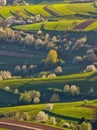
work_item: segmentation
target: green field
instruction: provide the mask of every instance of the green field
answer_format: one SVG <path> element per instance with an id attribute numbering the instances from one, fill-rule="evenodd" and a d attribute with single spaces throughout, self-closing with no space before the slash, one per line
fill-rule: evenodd
<path id="1" fill-rule="evenodd" d="M 86 20 L 93 19 L 97 19 L 97 9 L 94 5 L 93 3 L 79 3 L 75 4 L 53 4 L 49 5 L 43 4 L 45 5 L 37 5 L 19 6 L 14 6 L 0 7 L 0 12 L 1 16 L 5 18 L 9 17 L 13 15 L 18 15 L 24 18 L 28 18 L 34 15 L 40 15 L 48 19 L 48 22 L 38 23 L 34 24 L 30 24 L 19 26 L 13 26 L 14 29 L 30 31 L 35 31 L 40 29 L 49 30 L 61 31 L 66 30 L 73 31 L 75 27 L 81 23 Z M 97 30 L 96 25 L 96 23 L 94 23 L 90 25 L 83 29 L 83 31 L 89 31 L 93 30 L 95 31 Z M 58 21 L 53 21 L 56 20 Z M 75 23 L 77 24 L 74 24 Z"/>
<path id="2" fill-rule="evenodd" d="M 49 116 L 52 116 L 52 113 L 58 120 L 58 118 L 61 119 L 67 120 L 71 122 L 77 122 L 80 118 L 85 117 L 87 118 L 85 119 L 90 119 L 92 114 L 92 109 L 83 107 L 81 106 L 83 103 L 83 101 L 79 101 L 81 102 L 77 102 L 63 103 L 55 103 L 53 108 L 49 113 L 48 111 Z M 25 106 L 27 105 L 23 106 L 11 107 L 0 108 L 0 113 L 1 115 L 5 113 L 15 112 L 16 109 L 16 112 L 21 112 L 19 113 L 27 112 L 31 112 L 29 113 L 35 117 L 38 112 L 44 110 L 45 110 L 46 104 L 40 104 L 38 105 L 29 105 Z M 88 101 L 88 105 L 95 105 L 93 106 L 97 105 L 97 100 L 92 100 L 94 101 Z M 76 114 L 75 112 L 76 110 Z M 74 119 L 76 120 L 73 120 Z"/>
<path id="3" fill-rule="evenodd" d="M 12 92 L 17 88 L 19 91 L 20 92 L 24 92 L 26 90 L 37 90 L 41 92 L 42 95 L 45 91 L 45 94 L 49 94 L 49 96 L 51 96 L 49 92 L 49 89 L 59 89 L 63 90 L 65 84 L 74 85 L 76 85 L 80 87 L 80 92 L 86 93 L 90 90 L 91 86 L 93 87 L 96 92 L 97 90 L 97 86 L 96 88 L 97 80 L 97 73 L 93 73 L 94 72 L 90 73 L 74 74 L 73 75 L 61 76 L 54 78 L 49 78 L 45 79 L 37 78 L 16 79 L 12 79 L 8 80 L 0 81 L 0 94 L 2 98 L 0 98 L 1 106 L 6 106 L 10 105 L 17 104 L 19 100 L 19 94 L 17 95 Z M 10 86 L 11 91 L 8 92 L 4 90 L 5 86 Z M 66 101 L 68 100 L 67 98 Z"/>
<path id="4" fill-rule="evenodd" d="M 21 30 L 26 31 L 35 31 L 39 30 L 43 27 L 44 30 L 50 30 L 51 32 L 51 30 L 55 31 L 59 31 L 70 30 L 68 31 L 73 30 L 74 27 L 85 21 L 86 20 L 59 20 L 61 21 L 51 22 L 44 22 L 33 24 L 22 25 L 21 27 L 21 25 L 17 26 L 13 26 L 13 29 Z"/>

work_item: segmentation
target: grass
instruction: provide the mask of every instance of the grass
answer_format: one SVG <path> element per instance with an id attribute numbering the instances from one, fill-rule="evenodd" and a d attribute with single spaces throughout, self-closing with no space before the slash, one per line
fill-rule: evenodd
<path id="1" fill-rule="evenodd" d="M 27 6 L 25 9 L 27 12 L 33 15 L 40 15 L 48 17 L 52 16 L 51 15 L 51 14 L 43 9 L 45 5 L 36 5 L 32 6 Z"/>
<path id="2" fill-rule="evenodd" d="M 47 7 L 53 11 L 57 12 L 59 16 L 72 15 L 74 15 L 76 13 L 71 10 L 67 8 L 66 9 L 67 4 L 54 4 Z"/>
<path id="3" fill-rule="evenodd" d="M 92 75 L 94 75 L 94 73 L 83 73 L 81 74 L 74 74 L 65 76 L 61 76 L 54 78 L 49 78 L 43 79 L 39 78 L 31 79 L 32 78 L 24 79 L 14 79 L 14 80 L 12 79 L 8 80 L 0 81 L 0 88 L 4 88 L 4 86 L 8 85 L 12 89 L 18 88 L 20 91 L 24 91 L 26 88 L 26 90 L 28 89 L 29 90 L 34 89 L 42 91 L 42 90 L 46 90 L 50 87 L 55 88 L 61 88 L 61 90 L 64 86 L 64 85 L 68 83 L 69 84 L 75 84 L 79 86 L 82 92 L 83 90 L 84 92 L 88 91 L 91 86 L 91 83 L 93 87 L 94 86 L 96 90 L 96 79 L 97 77 Z"/>
<path id="4" fill-rule="evenodd" d="M 45 23 L 43 22 L 34 24 L 21 25 L 12 27 L 13 29 L 27 31 L 37 31 L 41 29 L 41 26 Z"/>
<path id="5" fill-rule="evenodd" d="M 62 21 L 54 22 L 49 22 L 44 25 L 44 29 L 47 30 L 54 30 L 58 31 L 67 30 L 73 30 L 73 29 L 75 26 L 74 22 L 75 24 L 76 22 L 76 26 L 82 22 L 84 21 L 82 20 L 60 20 Z"/>
<path id="6" fill-rule="evenodd" d="M 40 50 L 36 51 L 35 49 L 27 47 L 24 48 L 23 46 L 19 46 L 17 43 L 13 43 L 9 45 L 10 44 L 2 43 L 0 45 L 0 50 L 2 50 L 2 49 L 6 51 L 15 51 L 29 54 L 34 55 L 34 56 L 30 58 L 20 57 L 10 56 L 0 55 L 0 70 L 8 70 L 13 71 L 15 66 L 17 65 L 21 65 L 25 64 L 29 66 L 29 65 L 34 64 L 39 64 L 44 57 L 46 57 L 46 52 L 44 51 L 38 51 Z M 25 49 L 25 52 L 22 52 L 23 49 Z"/>
<path id="7" fill-rule="evenodd" d="M 80 24 L 84 20 L 92 18 L 97 19 L 97 8 L 92 4 L 94 3 L 87 3 L 81 4 L 83 3 L 79 3 L 75 4 L 53 4 L 45 5 L 47 4 L 41 5 L 42 4 L 37 5 L 19 6 L 13 6 L 1 7 L 0 5 L 0 12 L 1 16 L 5 17 L 6 18 L 13 15 L 18 15 L 23 17 L 24 18 L 28 18 L 34 15 L 40 15 L 45 17 L 54 22 L 46 22 L 33 24 L 29 24 L 21 26 L 15 26 L 13 27 L 14 29 L 30 31 L 34 31 L 42 29 L 43 25 L 45 30 L 50 30 L 61 31 L 66 30 L 73 31 L 73 28 L 76 26 L 72 23 L 76 22 L 76 25 Z M 96 22 L 93 26 L 92 24 L 84 30 L 83 31 L 97 30 L 96 29 Z M 47 5 L 48 10 L 45 10 L 45 8 Z M 57 21 L 53 21 L 55 19 L 57 19 Z M 57 16 L 55 15 L 54 14 L 54 13 L 58 15 Z"/>
<path id="8" fill-rule="evenodd" d="M 77 102 L 63 103 L 56 103 L 54 104 L 54 108 L 49 112 L 48 113 L 50 117 L 52 113 L 56 118 L 60 118 L 61 115 L 62 117 L 61 119 L 67 120 L 68 118 L 70 122 L 74 122 L 73 118 L 78 119 L 83 118 L 81 117 L 86 117 L 86 119 L 90 119 L 90 118 L 92 114 L 92 110 L 89 108 L 82 107 L 80 106 L 84 103 L 81 101 Z M 22 106 L 10 107 L 0 108 L 0 113 L 1 115 L 7 112 L 9 113 L 10 112 L 16 112 L 14 111 L 22 113 L 23 112 L 30 112 L 33 116 L 37 116 L 35 115 L 40 111 L 44 110 L 46 106 L 46 104 L 40 104 L 38 105 L 28 105 Z M 88 104 L 91 105 L 97 105 L 97 100 L 91 100 L 93 101 L 88 101 Z M 76 114 L 75 112 L 76 110 Z"/>
<path id="9" fill-rule="evenodd" d="M 13 26 L 14 29 L 28 31 L 36 31 L 41 29 L 43 25 L 44 30 L 53 30 L 60 31 L 69 30 L 73 30 L 73 28 L 85 20 L 59 20 L 61 21 L 49 22 L 44 22 L 33 24 L 22 25 L 21 27 L 21 25 L 17 26 Z"/>
<path id="10" fill-rule="evenodd" d="M 26 90 L 37 90 L 41 92 L 42 95 L 44 92 L 49 95 L 50 98 L 51 94 L 48 90 L 49 88 L 52 89 L 59 89 L 63 90 L 65 84 L 74 85 L 74 84 L 80 87 L 80 92 L 88 93 L 89 89 L 90 91 L 91 86 L 93 86 L 94 90 L 97 91 L 97 86 L 96 88 L 97 80 L 97 74 L 95 73 L 83 73 L 81 74 L 76 74 L 64 76 L 60 76 L 55 78 L 51 78 L 43 79 L 39 78 L 31 79 L 33 78 L 16 79 L 12 79 L 8 80 L 0 81 L 0 85 L 1 91 L 0 90 L 1 96 L 0 96 L 1 101 L 0 102 L 1 102 L 1 106 L 6 106 L 10 105 L 17 104 L 19 99 L 18 96 L 20 95 L 16 95 L 11 92 L 8 92 L 3 90 L 1 90 L 5 88 L 5 86 L 10 86 L 11 91 L 14 91 L 16 88 L 19 89 L 20 92 L 24 92 Z M 3 103 L 2 101 L 3 98 Z M 68 100 L 67 98 L 66 100 Z"/>

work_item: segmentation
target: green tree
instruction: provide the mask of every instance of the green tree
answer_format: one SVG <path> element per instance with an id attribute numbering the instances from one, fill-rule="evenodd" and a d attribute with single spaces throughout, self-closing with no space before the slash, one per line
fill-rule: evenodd
<path id="1" fill-rule="evenodd" d="M 26 93 L 22 93 L 20 96 L 20 101 L 23 103 L 29 104 L 32 100 L 29 93 L 25 92 Z"/>

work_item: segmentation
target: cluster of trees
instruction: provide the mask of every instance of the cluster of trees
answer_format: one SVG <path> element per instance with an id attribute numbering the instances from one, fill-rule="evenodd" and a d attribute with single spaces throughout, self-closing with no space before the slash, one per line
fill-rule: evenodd
<path id="1" fill-rule="evenodd" d="M 20 94 L 20 102 L 23 104 L 30 104 L 31 102 L 35 103 L 39 103 L 40 101 L 40 97 L 41 95 L 39 91 L 34 90 L 30 91 L 32 90 L 28 91 L 24 91 L 26 92 Z"/>
<path id="2" fill-rule="evenodd" d="M 80 92 L 80 88 L 78 86 L 74 85 L 68 86 L 70 85 L 66 85 L 65 84 L 64 89 L 63 91 L 68 94 L 72 94 L 73 95 L 81 93 Z"/>
<path id="3" fill-rule="evenodd" d="M 7 71 L 0 71 L 0 80 L 11 79 L 12 77 L 12 76 L 11 72 Z"/>
<path id="4" fill-rule="evenodd" d="M 33 65 L 33 64 L 29 66 L 25 65 L 23 65 L 21 66 L 17 65 L 14 70 L 14 75 L 19 76 L 17 75 L 21 76 L 26 77 L 24 76 L 32 75 L 37 69 L 37 65 Z"/>
<path id="5" fill-rule="evenodd" d="M 56 75 L 61 75 L 62 73 L 62 67 L 65 62 L 61 59 L 58 59 L 58 54 L 56 50 L 50 50 L 48 53 L 46 58 L 42 60 L 40 64 L 34 65 L 33 64 L 29 66 L 28 65 L 24 65 L 20 66 L 19 65 L 15 66 L 14 71 L 14 75 L 18 76 L 29 77 L 27 76 L 31 77 L 35 77 L 48 78 L 52 78 L 58 76 Z"/>

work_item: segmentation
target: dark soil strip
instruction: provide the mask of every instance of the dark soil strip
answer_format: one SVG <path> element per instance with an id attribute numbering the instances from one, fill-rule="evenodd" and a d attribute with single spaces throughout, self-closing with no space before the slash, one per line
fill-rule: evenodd
<path id="1" fill-rule="evenodd" d="M 11 56 L 20 57 L 27 58 L 31 58 L 35 56 L 30 54 L 20 52 L 10 51 L 0 50 L 0 55 Z"/>
<path id="2" fill-rule="evenodd" d="M 88 105 L 84 105 L 86 106 L 82 106 L 86 108 L 97 109 L 97 106 Z"/>
<path id="3" fill-rule="evenodd" d="M 81 23 L 75 27 L 73 28 L 76 29 L 80 29 L 78 30 L 84 29 L 90 25 L 91 24 L 97 21 L 95 20 L 87 20 Z"/>
<path id="4" fill-rule="evenodd" d="M 61 16 L 59 15 L 61 14 L 59 14 L 55 11 L 54 10 L 49 8 L 49 6 L 45 6 L 43 9 L 48 12 L 52 15 L 56 16 L 57 17 Z"/>
<path id="5" fill-rule="evenodd" d="M 50 126 L 46 126 L 41 124 L 32 123 L 26 122 L 22 122 L 14 120 L 6 119 L 0 119 L 0 122 L 12 123 L 15 124 L 27 126 L 32 127 L 38 128 L 46 130 L 62 130 L 59 128 L 55 128 Z M 10 128 L 13 130 L 23 130 L 27 130 L 29 129 L 24 129 L 23 127 L 23 129 L 18 127 L 19 128 L 17 129 L 18 128 L 14 126 L 7 126 L 7 127 L 4 125 L 1 126 L 0 124 L 1 127 Z"/>

